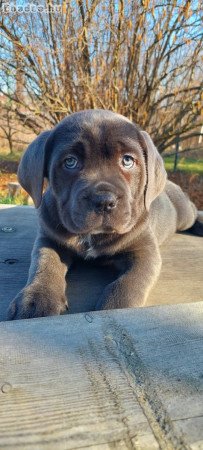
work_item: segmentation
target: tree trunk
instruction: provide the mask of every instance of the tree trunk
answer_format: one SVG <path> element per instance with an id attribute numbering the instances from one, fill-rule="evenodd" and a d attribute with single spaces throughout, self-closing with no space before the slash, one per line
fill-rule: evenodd
<path id="1" fill-rule="evenodd" d="M 176 146 L 175 150 L 174 165 L 173 172 L 176 172 L 178 164 L 179 154 L 179 134 L 176 139 Z"/>

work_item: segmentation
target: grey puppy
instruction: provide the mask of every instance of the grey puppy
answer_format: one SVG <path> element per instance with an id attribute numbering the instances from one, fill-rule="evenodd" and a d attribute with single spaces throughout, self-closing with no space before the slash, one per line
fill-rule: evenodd
<path id="1" fill-rule="evenodd" d="M 95 309 L 107 309 L 142 306 L 145 302 L 149 292 L 160 272 L 161 266 L 160 245 L 177 230 L 186 230 L 196 222 L 197 211 L 194 205 L 178 186 L 166 180 L 166 173 L 163 162 L 149 135 L 124 117 L 106 110 L 88 110 L 72 114 L 59 123 L 53 130 L 43 132 L 29 146 L 21 160 L 18 173 L 19 181 L 33 199 L 39 215 L 39 230 L 32 254 L 32 259 L 27 284 L 9 306 L 8 319 L 20 319 L 59 314 L 67 309 L 66 286 L 66 274 L 76 255 L 108 261 L 112 259 L 119 272 L 118 278 L 106 287 Z M 48 178 L 48 187 L 43 195 L 44 178 Z"/>

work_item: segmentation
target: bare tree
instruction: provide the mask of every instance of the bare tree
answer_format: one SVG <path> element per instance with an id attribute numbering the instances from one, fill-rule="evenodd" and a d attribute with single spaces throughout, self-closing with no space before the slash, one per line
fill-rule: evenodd
<path id="1" fill-rule="evenodd" d="M 161 152 L 175 143 L 178 136 L 183 136 L 187 133 L 198 132 L 202 124 L 203 106 L 203 77 L 202 52 L 203 32 L 202 25 L 203 13 L 200 0 L 160 0 L 119 0 L 115 2 L 103 0 L 42 0 L 39 8 L 32 12 L 21 11 L 16 7 L 2 18 L 0 44 L 1 51 L 0 66 L 0 91 L 9 97 L 15 105 L 15 116 L 37 134 L 44 128 L 53 126 L 67 114 L 84 108 L 107 108 L 125 115 L 150 132 Z M 3 83 L 7 72 L 13 75 L 13 86 L 18 76 L 23 93 L 23 98 L 18 89 L 8 93 Z"/>
<path id="2" fill-rule="evenodd" d="M 4 78 L 4 86 L 6 90 L 7 95 L 0 94 L 0 109 L 1 113 L 0 118 L 0 138 L 7 143 L 9 150 L 10 154 L 14 154 L 16 150 L 23 149 L 27 145 L 33 137 L 33 132 L 31 135 L 31 130 L 20 120 L 18 115 L 16 115 L 16 102 L 12 100 L 14 92 L 13 83 L 12 81 L 13 77 L 13 72 L 11 77 L 9 76 L 9 72 L 6 72 Z M 23 101 L 23 93 L 22 86 L 23 74 L 17 72 L 16 69 L 15 80 L 15 97 Z"/>
<path id="3" fill-rule="evenodd" d="M 15 123 L 13 115 L 11 108 L 9 104 L 3 106 L 2 110 L 2 114 L 0 122 L 0 131 L 4 132 L 3 133 L 1 137 L 5 138 L 8 142 L 10 154 L 14 153 L 14 144 L 13 140 L 14 136 L 17 132 L 16 128 L 14 128 L 14 123 Z"/>
<path id="4" fill-rule="evenodd" d="M 15 110 L 12 105 L 11 100 L 5 99 L 0 97 L 0 106 L 1 110 L 0 125 L 0 139 L 5 140 L 8 144 L 10 154 L 14 154 L 17 151 L 21 150 L 27 146 L 34 137 L 34 135 L 29 128 L 27 129 L 20 120 L 16 117 Z"/>

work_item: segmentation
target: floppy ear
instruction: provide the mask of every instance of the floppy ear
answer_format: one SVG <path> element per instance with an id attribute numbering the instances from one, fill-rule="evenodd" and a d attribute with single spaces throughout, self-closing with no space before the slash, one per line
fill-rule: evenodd
<path id="1" fill-rule="evenodd" d="M 40 205 L 42 197 L 43 184 L 45 173 L 45 151 L 46 143 L 51 131 L 46 131 L 42 133 L 29 145 L 22 158 L 18 170 L 18 179 L 23 188 L 25 189 L 32 198 L 37 209 Z"/>
<path id="2" fill-rule="evenodd" d="M 164 167 L 164 163 L 162 158 L 158 152 L 155 146 L 148 133 L 144 131 L 141 131 L 142 136 L 146 145 L 146 159 L 147 181 L 145 193 L 145 206 L 148 211 L 150 206 L 153 201 L 164 189 L 166 181 L 167 175 L 166 171 Z"/>

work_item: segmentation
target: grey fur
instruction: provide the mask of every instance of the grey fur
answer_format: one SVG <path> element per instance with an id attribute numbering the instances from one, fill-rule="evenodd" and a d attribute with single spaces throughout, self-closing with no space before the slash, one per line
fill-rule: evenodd
<path id="1" fill-rule="evenodd" d="M 145 302 L 149 292 L 160 273 L 161 261 L 159 246 L 177 230 L 185 230 L 193 225 L 197 217 L 197 211 L 194 205 L 178 186 L 167 180 L 163 162 L 149 135 L 124 117 L 106 110 L 88 110 L 73 114 L 66 118 L 52 130 L 42 133 L 27 149 L 20 163 L 18 175 L 21 184 L 33 198 L 39 214 L 39 230 L 32 254 L 32 260 L 27 284 L 12 302 L 8 312 L 8 319 L 17 319 L 59 314 L 67 309 L 66 286 L 66 274 L 76 255 L 86 258 L 96 258 L 102 261 L 112 259 L 120 272 L 118 279 L 107 286 L 98 302 L 96 309 L 104 309 L 142 306 Z M 78 167 L 72 169 L 64 167 L 64 160 L 71 154 L 78 159 Z M 123 167 L 122 158 L 125 153 L 134 157 L 134 166 L 130 169 Z M 49 184 L 48 189 L 42 194 L 44 177 L 48 178 Z"/>

